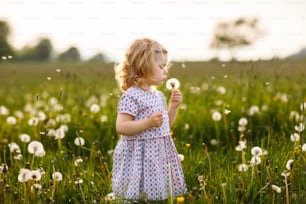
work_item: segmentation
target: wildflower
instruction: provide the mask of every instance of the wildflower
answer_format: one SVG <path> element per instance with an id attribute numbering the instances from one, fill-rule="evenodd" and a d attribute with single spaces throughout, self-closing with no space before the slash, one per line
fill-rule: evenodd
<path id="1" fill-rule="evenodd" d="M 76 159 L 74 163 L 76 165 L 74 166 L 79 166 L 79 163 L 80 165 L 83 161 L 83 159 L 81 158 L 77 158 L 79 159 Z"/>
<path id="2" fill-rule="evenodd" d="M 28 152 L 36 156 L 37 156 L 41 157 L 45 155 L 45 151 L 43 146 L 41 142 L 37 141 L 32 141 L 32 142 L 28 144 Z"/>
<path id="3" fill-rule="evenodd" d="M 224 93 L 225 95 L 226 91 L 225 87 L 221 86 L 220 86 L 217 88 L 217 92 L 223 95 Z"/>
<path id="4" fill-rule="evenodd" d="M 40 170 L 32 170 L 30 173 L 31 179 L 37 181 L 41 180 L 41 174 Z"/>
<path id="5" fill-rule="evenodd" d="M 21 168 L 18 176 L 18 181 L 21 182 L 26 182 L 31 179 L 31 172 L 30 170 L 26 168 L 22 168 L 22 170 Z"/>
<path id="6" fill-rule="evenodd" d="M 11 153 L 20 153 L 21 151 L 21 150 L 18 144 L 13 142 L 9 144 L 8 145 Z"/>
<path id="7" fill-rule="evenodd" d="M 239 140 L 239 145 L 235 147 L 235 150 L 238 151 L 242 151 L 246 149 L 247 147 L 246 143 L 247 144 L 246 140 L 241 140 L 240 142 Z"/>
<path id="8" fill-rule="evenodd" d="M 214 121 L 220 121 L 222 118 L 222 116 L 220 112 L 216 111 L 214 113 L 213 111 L 212 118 Z"/>
<path id="9" fill-rule="evenodd" d="M 178 154 L 178 158 L 181 162 L 184 161 L 184 155 L 182 154 Z"/>
<path id="10" fill-rule="evenodd" d="M 188 148 L 192 145 L 188 143 L 184 145 L 187 147 Z"/>
<path id="11" fill-rule="evenodd" d="M 30 142 L 31 139 L 29 135 L 25 133 L 23 133 L 19 135 L 20 140 L 24 143 L 26 143 Z"/>
<path id="12" fill-rule="evenodd" d="M 8 118 L 7 116 L 6 122 L 10 125 L 15 125 L 17 121 L 17 119 L 13 116 L 9 116 Z"/>
<path id="13" fill-rule="evenodd" d="M 293 159 L 289 159 L 286 164 L 287 171 L 288 170 L 292 170 L 294 162 L 294 160 Z"/>
<path id="14" fill-rule="evenodd" d="M 6 174 L 8 171 L 8 166 L 6 164 L 2 164 L 0 167 L 0 174 Z"/>
<path id="15" fill-rule="evenodd" d="M 258 113 L 259 111 L 259 107 L 255 105 L 254 105 L 250 107 L 248 111 L 248 115 L 252 116 Z"/>
<path id="16" fill-rule="evenodd" d="M 38 184 L 39 183 L 34 183 L 31 187 L 31 192 L 34 193 L 36 191 L 40 192 L 42 188 L 42 185 Z"/>
<path id="17" fill-rule="evenodd" d="M 271 185 L 272 189 L 273 190 L 278 193 L 281 193 L 281 188 L 278 186 L 273 184 Z"/>
<path id="18" fill-rule="evenodd" d="M 103 115 L 100 117 L 100 121 L 103 123 L 108 122 L 108 116 L 107 115 Z"/>
<path id="19" fill-rule="evenodd" d="M 55 140 L 59 139 L 63 139 L 65 137 L 65 133 L 64 129 L 60 127 L 61 128 L 56 129 L 55 132 Z"/>
<path id="20" fill-rule="evenodd" d="M 28 120 L 28 125 L 31 126 L 37 126 L 37 125 L 39 121 L 40 120 L 36 117 L 33 117 Z"/>
<path id="21" fill-rule="evenodd" d="M 113 192 L 110 193 L 105 196 L 105 200 L 108 201 L 110 201 L 115 200 L 115 196 Z"/>
<path id="22" fill-rule="evenodd" d="M 306 152 L 306 144 L 305 142 L 302 146 L 302 151 L 305 152 Z"/>
<path id="23" fill-rule="evenodd" d="M 180 83 L 178 79 L 174 78 L 169 78 L 171 79 L 168 79 L 166 83 L 166 87 L 168 90 L 172 90 L 177 89 L 180 87 Z"/>
<path id="24" fill-rule="evenodd" d="M 246 126 L 248 124 L 248 120 L 247 119 L 243 117 L 244 118 L 240 118 L 238 123 L 240 127 L 241 126 Z"/>
<path id="25" fill-rule="evenodd" d="M 85 142 L 84 138 L 80 137 L 76 137 L 74 141 L 75 145 L 78 146 L 82 146 L 86 143 Z"/>
<path id="26" fill-rule="evenodd" d="M 303 123 L 299 123 L 299 125 L 297 125 L 294 127 L 297 132 L 303 132 L 305 128 L 305 125 Z"/>
<path id="27" fill-rule="evenodd" d="M 248 166 L 245 164 L 240 164 L 238 167 L 238 171 L 242 172 L 246 172 L 248 170 Z"/>
<path id="28" fill-rule="evenodd" d="M 95 104 L 92 104 L 90 107 L 90 111 L 93 113 L 97 113 L 101 110 L 100 109 L 99 105 Z"/>
<path id="29" fill-rule="evenodd" d="M 184 203 L 185 199 L 183 196 L 179 196 L 178 198 L 177 196 L 177 203 Z"/>
<path id="30" fill-rule="evenodd" d="M 251 149 L 251 154 L 254 156 L 261 156 L 262 154 L 262 149 L 260 147 L 256 146 Z"/>
<path id="31" fill-rule="evenodd" d="M 5 106 L 1 105 L 0 108 L 0 115 L 8 115 L 9 113 L 9 108 L 8 110 Z"/>
<path id="32" fill-rule="evenodd" d="M 74 181 L 76 182 L 74 183 L 79 185 L 83 183 L 83 179 L 79 178 L 78 178 Z"/>
<path id="33" fill-rule="evenodd" d="M 290 135 L 290 138 L 292 142 L 296 142 L 300 141 L 300 135 L 298 133 L 294 133 Z"/>
<path id="34" fill-rule="evenodd" d="M 62 174 L 59 172 L 55 172 L 52 174 L 52 178 L 56 181 L 62 181 Z"/>
<path id="35" fill-rule="evenodd" d="M 261 162 L 261 158 L 258 156 L 254 156 L 252 157 L 250 162 L 252 166 L 255 166 L 260 164 Z"/>

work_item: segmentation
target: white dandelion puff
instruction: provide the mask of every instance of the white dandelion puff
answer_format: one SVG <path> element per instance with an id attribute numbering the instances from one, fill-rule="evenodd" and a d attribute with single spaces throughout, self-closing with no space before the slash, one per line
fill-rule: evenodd
<path id="1" fill-rule="evenodd" d="M 75 145 L 78 146 L 82 146 L 86 143 L 85 142 L 84 138 L 80 137 L 76 137 L 74 141 Z"/>
<path id="2" fill-rule="evenodd" d="M 90 111 L 93 113 L 98 113 L 100 110 L 100 106 L 96 104 L 92 104 L 90 107 Z"/>
<path id="3" fill-rule="evenodd" d="M 30 142 L 31 138 L 28 134 L 24 133 L 23 133 L 19 135 L 20 140 L 24 143 L 26 143 Z"/>
<path id="4" fill-rule="evenodd" d="M 238 171 L 242 172 L 246 172 L 248 169 L 248 165 L 244 164 L 240 164 L 238 167 Z"/>
<path id="5" fill-rule="evenodd" d="M 254 156 L 261 156 L 263 153 L 262 149 L 260 147 L 256 146 L 251 149 L 251 154 Z"/>
<path id="6" fill-rule="evenodd" d="M 181 162 L 184 161 L 184 155 L 182 154 L 178 154 L 178 158 Z"/>
<path id="7" fill-rule="evenodd" d="M 54 172 L 52 175 L 52 178 L 56 181 L 62 181 L 63 175 L 62 177 L 62 173 L 58 172 Z"/>
<path id="8" fill-rule="evenodd" d="M 212 118 L 214 121 L 220 121 L 222 118 L 222 116 L 220 112 L 216 111 L 214 113 L 213 111 Z"/>
<path id="9" fill-rule="evenodd" d="M 171 78 L 167 80 L 166 84 L 166 88 L 169 90 L 174 90 L 179 88 L 180 87 L 180 83 L 178 79 L 174 78 Z"/>
<path id="10" fill-rule="evenodd" d="M 31 171 L 29 169 L 23 168 L 21 169 L 20 170 L 18 177 L 18 181 L 24 183 L 22 182 L 26 182 L 30 180 L 31 178 Z"/>
<path id="11" fill-rule="evenodd" d="M 45 155 L 45 151 L 43 146 L 41 142 L 37 141 L 33 141 L 29 143 L 28 146 L 28 152 L 36 156 L 37 156 L 41 157 Z"/>
<path id="12" fill-rule="evenodd" d="M 271 186 L 272 190 L 278 193 L 281 193 L 281 188 L 279 186 L 272 184 Z"/>
<path id="13" fill-rule="evenodd" d="M 288 170 L 292 170 L 294 164 L 294 160 L 293 159 L 289 159 L 286 164 L 286 169 Z"/>
<path id="14" fill-rule="evenodd" d="M 298 133 L 294 133 L 290 135 L 290 139 L 292 142 L 296 142 L 300 141 L 300 135 Z"/>

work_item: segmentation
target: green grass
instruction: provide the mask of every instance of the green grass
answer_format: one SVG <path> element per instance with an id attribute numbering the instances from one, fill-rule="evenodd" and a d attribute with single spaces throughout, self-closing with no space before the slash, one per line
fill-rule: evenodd
<path id="1" fill-rule="evenodd" d="M 184 100 L 172 131 L 178 152 L 186 157 L 182 163 L 189 192 L 185 197 L 185 203 L 286 203 L 288 198 L 290 203 L 302 203 L 306 201 L 306 162 L 306 153 L 300 148 L 305 142 L 305 131 L 299 132 L 300 140 L 295 143 L 290 140 L 290 135 L 296 132 L 295 127 L 301 123 L 305 125 L 305 110 L 299 109 L 306 100 L 305 61 L 259 61 L 257 62 L 174 62 L 169 71 L 169 76 L 180 79 Z M 0 106 L 8 109 L 10 113 L 0 115 L 0 163 L 2 167 L 0 175 L 0 202 L 15 203 L 67 203 L 72 202 L 105 203 L 105 196 L 111 192 L 111 152 L 114 148 L 119 137 L 115 130 L 116 108 L 120 93 L 114 78 L 113 64 L 92 64 L 88 63 L 72 64 L 25 64 L 3 63 L 0 66 Z M 33 141 L 40 141 L 44 146 L 47 155 L 41 157 L 35 157 L 27 151 L 27 145 L 18 138 L 21 133 L 28 133 Z M 26 167 L 34 169 L 42 169 L 45 173 L 39 181 L 30 180 L 25 183 L 18 181 L 19 170 Z M 261 156 L 261 164 L 250 167 L 251 150 L 255 145 L 267 150 L 268 154 Z M 57 140 L 46 134 L 52 129 L 57 130 L 61 125 L 68 125 L 68 130 L 63 139 Z M 282 174 L 286 169 L 286 164 L 289 159 L 294 159 L 294 164 L 288 177 L 288 195 Z M 235 148 L 243 137 L 247 141 L 244 158 Z M 249 121 L 244 132 L 238 131 L 238 120 L 243 117 Z M 85 138 L 85 144 L 82 148 L 75 145 L 74 139 L 78 136 Z M 34 116 L 42 118 L 36 126 L 30 126 L 27 121 Z M 20 152 L 11 152 L 7 145 L 16 142 L 20 147 Z M 238 172 L 238 166 L 244 161 L 249 167 L 246 172 Z M 221 121 L 213 121 L 212 114 L 215 110 L 222 114 Z M 92 113 L 89 106 L 95 103 L 101 107 L 99 113 Z M 62 181 L 56 181 L 51 175 L 57 171 L 63 174 Z M 15 116 L 18 120 L 13 126 L 7 122 L 8 116 Z M 282 192 L 276 193 L 272 188 L 272 184 L 280 187 Z M 169 93 L 163 84 L 160 88 L 168 98 Z M 251 107 L 258 107 L 258 112 L 253 114 L 249 112 Z M 33 190 L 33 183 L 42 185 L 40 190 Z M 16 110 L 24 113 L 22 118 L 16 117 Z M 75 165 L 76 159 L 83 159 L 79 165 Z M 19 154 L 23 155 L 21 160 L 14 159 Z M 101 116 L 107 117 L 107 121 L 101 122 Z M 291 114 L 299 115 L 292 120 Z M 3 170 L 5 164 L 9 170 Z M 207 148 L 203 149 L 202 142 Z M 81 179 L 82 183 L 75 183 Z"/>

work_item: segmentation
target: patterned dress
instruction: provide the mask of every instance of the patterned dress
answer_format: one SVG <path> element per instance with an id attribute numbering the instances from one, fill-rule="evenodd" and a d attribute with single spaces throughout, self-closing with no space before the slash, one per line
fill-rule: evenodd
<path id="1" fill-rule="evenodd" d="M 133 85 L 121 96 L 118 107 L 118 113 L 126 113 L 134 116 L 134 120 L 139 120 L 147 118 L 154 112 L 163 112 L 164 121 L 163 125 L 157 128 L 152 128 L 144 131 L 134 136 L 128 136 L 122 135 L 114 151 L 113 159 L 112 182 L 112 188 L 116 197 L 120 197 L 126 199 L 138 199 L 144 196 L 149 200 L 165 200 L 170 196 L 172 191 L 172 196 L 179 196 L 187 193 L 187 190 L 183 173 L 175 145 L 170 134 L 169 121 L 166 101 L 162 92 L 158 91 L 147 92 Z"/>

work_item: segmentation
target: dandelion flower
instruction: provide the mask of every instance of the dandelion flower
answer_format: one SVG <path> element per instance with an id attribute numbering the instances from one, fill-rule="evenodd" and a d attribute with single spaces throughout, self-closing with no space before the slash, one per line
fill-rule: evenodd
<path id="1" fill-rule="evenodd" d="M 55 130 L 55 140 L 62 139 L 65 137 L 65 132 L 63 128 L 59 128 Z"/>
<path id="2" fill-rule="evenodd" d="M 238 151 L 242 151 L 246 149 L 247 148 L 247 144 L 246 146 L 247 143 L 246 140 L 242 140 L 241 142 L 240 140 L 238 146 L 235 147 L 235 150 Z"/>
<path id="3" fill-rule="evenodd" d="M 31 187 L 31 192 L 34 193 L 35 191 L 39 191 L 40 192 L 42 188 L 42 185 L 38 184 L 39 183 L 34 183 Z"/>
<path id="4" fill-rule="evenodd" d="M 9 116 L 9 118 L 8 116 L 6 120 L 7 124 L 11 125 L 15 125 L 17 123 L 17 119 L 13 116 Z"/>
<path id="5" fill-rule="evenodd" d="M 79 185 L 83 183 L 83 179 L 79 178 L 78 177 L 75 181 L 75 184 Z"/>
<path id="6" fill-rule="evenodd" d="M 55 172 L 52 174 L 52 178 L 56 181 L 62 181 L 62 174 L 59 172 Z"/>
<path id="7" fill-rule="evenodd" d="M 302 151 L 305 152 L 306 152 L 306 144 L 305 142 L 302 146 Z"/>
<path id="8" fill-rule="evenodd" d="M 184 161 L 184 155 L 182 154 L 178 154 L 178 158 L 181 162 Z"/>
<path id="9" fill-rule="evenodd" d="M 30 142 L 31 138 L 28 134 L 24 133 L 23 133 L 19 135 L 20 140 L 24 143 L 26 143 Z"/>
<path id="10" fill-rule="evenodd" d="M 100 110 L 100 106 L 96 104 L 92 104 L 90 107 L 90 111 L 93 113 L 98 113 Z"/>
<path id="11" fill-rule="evenodd" d="M 217 92 L 223 95 L 224 94 L 226 93 L 226 88 L 222 86 L 220 86 L 217 88 Z"/>
<path id="12" fill-rule="evenodd" d="M 278 193 L 281 193 L 281 188 L 278 186 L 273 184 L 271 185 L 272 189 L 273 190 Z"/>
<path id="13" fill-rule="evenodd" d="M 180 83 L 178 79 L 174 78 L 169 78 L 171 79 L 168 79 L 166 83 L 166 87 L 168 90 L 172 90 L 177 89 L 180 87 Z"/>
<path id="14" fill-rule="evenodd" d="M 247 119 L 243 117 L 244 118 L 240 118 L 238 123 L 240 127 L 241 126 L 246 126 L 248 124 L 248 120 Z"/>
<path id="15" fill-rule="evenodd" d="M 0 115 L 8 115 L 9 113 L 9 109 L 2 105 L 1 107 L 0 105 Z"/>
<path id="16" fill-rule="evenodd" d="M 33 117 L 28 120 L 28 125 L 31 126 L 37 126 L 38 122 L 39 122 L 39 118 L 35 117 Z"/>
<path id="17" fill-rule="evenodd" d="M 75 145 L 78 146 L 82 146 L 86 143 L 85 142 L 84 138 L 80 137 L 76 137 L 74 141 Z"/>
<path id="18" fill-rule="evenodd" d="M 216 111 L 214 113 L 213 111 L 212 118 L 214 121 L 220 121 L 222 118 L 222 116 L 220 112 Z"/>
<path id="19" fill-rule="evenodd" d="M 29 169 L 24 168 L 20 169 L 20 171 L 18 177 L 18 181 L 21 182 L 26 182 L 30 180 L 31 178 L 31 171 Z"/>
<path id="20" fill-rule="evenodd" d="M 8 145 L 11 153 L 20 153 L 21 151 L 21 150 L 18 144 L 14 142 L 13 142 L 9 144 Z"/>
<path id="21" fill-rule="evenodd" d="M 303 123 L 299 123 L 299 125 L 297 125 L 294 127 L 297 132 L 303 132 L 305 128 L 305 125 Z"/>
<path id="22" fill-rule="evenodd" d="M 183 196 L 179 196 L 178 198 L 177 196 L 177 203 L 184 203 L 185 199 Z"/>
<path id="23" fill-rule="evenodd" d="M 32 141 L 32 142 L 28 144 L 28 152 L 36 156 L 37 156 L 41 157 L 45 155 L 45 151 L 43 146 L 41 142 L 37 141 Z"/>
<path id="24" fill-rule="evenodd" d="M 288 177 L 290 174 L 290 172 L 285 170 L 286 171 L 284 171 L 280 174 L 284 177 Z"/>
<path id="25" fill-rule="evenodd" d="M 287 171 L 288 170 L 292 170 L 294 162 L 294 160 L 293 159 L 289 159 L 286 164 Z"/>
<path id="26" fill-rule="evenodd" d="M 300 141 L 300 135 L 298 133 L 294 133 L 290 135 L 290 138 L 292 142 L 296 142 Z"/>
<path id="27" fill-rule="evenodd" d="M 252 166 L 255 166 L 260 164 L 261 162 L 261 158 L 258 156 L 254 156 L 252 157 L 250 162 Z"/>
<path id="28" fill-rule="evenodd" d="M 261 148 L 257 146 L 253 147 L 251 150 L 251 154 L 254 156 L 261 156 L 263 152 Z"/>
<path id="29" fill-rule="evenodd" d="M 115 194 L 112 192 L 110 193 L 105 196 L 105 200 L 108 201 L 116 200 L 115 199 Z"/>
<path id="30" fill-rule="evenodd" d="M 248 169 L 248 165 L 244 164 L 240 164 L 238 167 L 238 171 L 242 172 L 246 172 Z"/>
<path id="31" fill-rule="evenodd" d="M 31 179 L 37 181 L 41 180 L 41 174 L 40 170 L 33 170 L 29 173 L 31 173 Z"/>
<path id="32" fill-rule="evenodd" d="M 74 166 L 79 166 L 83 161 L 83 159 L 81 158 L 77 158 L 79 159 L 76 159 L 74 163 L 76 165 Z"/>
<path id="33" fill-rule="evenodd" d="M 306 106 L 306 102 L 303 102 L 300 106 L 300 110 L 303 112 L 305 112 Z"/>
<path id="34" fill-rule="evenodd" d="M 108 116 L 107 115 L 103 115 L 100 117 L 100 121 L 103 123 L 108 122 Z"/>

